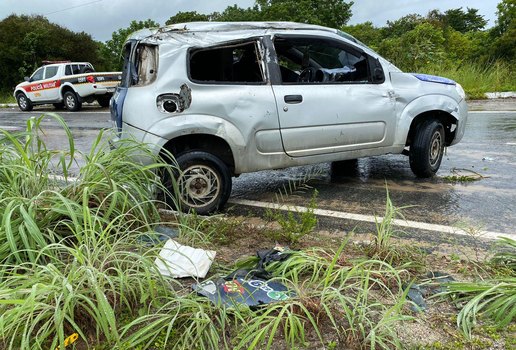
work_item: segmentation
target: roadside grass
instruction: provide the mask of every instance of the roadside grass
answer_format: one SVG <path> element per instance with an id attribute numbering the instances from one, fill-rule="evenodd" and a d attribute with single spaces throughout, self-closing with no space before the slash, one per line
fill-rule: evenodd
<path id="1" fill-rule="evenodd" d="M 0 104 L 7 104 L 16 103 L 16 101 L 12 93 L 12 91 L 0 91 Z"/>
<path id="2" fill-rule="evenodd" d="M 426 73 L 437 75 L 449 78 L 456 81 L 461 84 L 466 92 L 469 99 L 485 99 L 485 92 L 493 92 L 516 91 L 516 73 L 510 64 L 497 61 L 484 64 L 473 64 L 471 63 L 463 64 L 456 68 L 443 66 L 435 67 L 429 67 Z"/>
<path id="3" fill-rule="evenodd" d="M 281 229 L 277 230 L 270 230 L 268 233 L 274 240 L 286 241 L 290 244 L 296 244 L 305 236 L 311 233 L 315 228 L 318 222 L 317 217 L 314 212 L 317 206 L 316 198 L 318 194 L 317 190 L 314 190 L 306 211 L 289 210 L 285 211 L 277 209 L 267 209 L 265 213 L 265 217 L 268 221 L 277 223 Z"/>
<path id="4" fill-rule="evenodd" d="M 281 282 L 296 293 L 293 298 L 253 309 L 244 306 L 227 308 L 214 305 L 191 290 L 192 279 L 176 280 L 161 276 L 154 262 L 162 246 L 143 239 L 159 225 L 169 225 L 179 229 L 179 242 L 218 250 L 217 259 L 208 278 L 215 280 L 253 261 L 248 252 L 274 244 L 274 240 L 261 229 L 256 229 L 222 217 L 208 218 L 178 214 L 172 222 L 160 215 L 156 208 L 164 204 L 150 199 L 163 189 L 157 173 L 171 170 L 157 159 L 149 167 L 133 163 L 128 156 L 148 152 L 142 145 L 128 142 L 110 151 L 101 132 L 88 154 L 80 154 L 75 150 L 71 134 L 61 117 L 54 115 L 68 135 L 68 150 L 62 151 L 48 150 L 41 137 L 41 117 L 28 120 L 26 132 L 13 134 L 3 131 L 0 140 L 0 319 L 0 349 L 64 349 L 68 336 L 78 333 L 76 348 L 116 349 L 289 349 L 302 348 L 355 349 L 403 349 L 408 347 L 400 338 L 400 327 L 417 322 L 419 316 L 408 309 L 408 285 L 417 278 L 406 255 L 399 256 L 400 246 L 395 243 L 392 221 L 400 213 L 387 196 L 386 219 L 377 223 L 376 241 L 371 252 L 350 244 L 353 235 L 316 246 L 312 240 L 314 232 L 308 231 L 295 244 L 299 246 L 286 261 L 265 265 L 275 280 Z M 514 263 L 513 242 L 508 242 L 492 261 L 510 270 Z M 85 162 L 76 181 L 69 181 L 69 171 L 79 155 Z M 503 297 L 485 305 L 482 293 L 476 310 L 493 308 L 501 300 L 512 302 L 512 297 Z M 285 234 L 279 243 L 291 243 L 293 238 Z"/>
<path id="5" fill-rule="evenodd" d="M 386 186 L 386 196 L 385 213 L 382 219 L 375 216 L 375 225 L 376 229 L 372 236 L 372 240 L 370 244 L 364 248 L 366 255 L 373 259 L 379 259 L 387 262 L 393 266 L 399 266 L 410 270 L 416 272 L 424 270 L 425 265 L 424 256 L 421 250 L 416 247 L 395 243 L 397 236 L 403 234 L 403 231 L 396 229 L 394 223 L 398 219 L 404 219 L 402 211 L 408 207 L 396 207 L 391 200 L 388 189 Z"/>
<path id="6" fill-rule="evenodd" d="M 478 325 L 480 318 L 492 322 L 495 329 L 502 329 L 508 326 L 516 317 L 516 241 L 508 238 L 503 238 L 498 241 L 497 246 L 500 250 L 491 258 L 490 262 L 491 266 L 494 271 L 490 278 L 469 282 L 452 282 L 447 285 L 448 291 L 442 294 L 451 296 L 455 303 L 459 305 L 460 311 L 457 317 L 457 325 L 468 339 L 471 338 L 473 329 Z"/>

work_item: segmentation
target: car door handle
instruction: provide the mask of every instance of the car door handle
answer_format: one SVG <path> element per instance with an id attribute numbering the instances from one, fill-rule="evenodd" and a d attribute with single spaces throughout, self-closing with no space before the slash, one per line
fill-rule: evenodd
<path id="1" fill-rule="evenodd" d="M 285 95 L 284 98 L 284 102 L 290 104 L 297 104 L 302 102 L 303 100 L 303 99 L 302 95 Z"/>

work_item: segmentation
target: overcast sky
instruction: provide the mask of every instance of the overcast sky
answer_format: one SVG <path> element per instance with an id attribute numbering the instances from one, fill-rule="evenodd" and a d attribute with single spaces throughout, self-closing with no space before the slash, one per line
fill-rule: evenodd
<path id="1" fill-rule="evenodd" d="M 0 20 L 13 13 L 18 14 L 37 14 L 46 16 L 49 20 L 77 32 L 83 31 L 92 35 L 95 40 L 105 41 L 111 38 L 112 32 L 127 26 L 133 20 L 144 20 L 150 18 L 163 25 L 167 19 L 180 11 L 196 11 L 200 13 L 209 13 L 223 10 L 229 5 L 236 4 L 241 7 L 248 7 L 254 5 L 254 0 L 110 0 L 0 0 Z M 348 24 L 355 24 L 370 21 L 377 26 L 384 26 L 387 20 L 394 20 L 408 14 L 415 13 L 426 15 L 429 10 L 437 8 L 442 11 L 452 8 L 467 7 L 479 9 L 479 13 L 488 21 L 488 27 L 493 26 L 496 18 L 496 6 L 501 0 L 355 0 L 352 9 L 353 16 Z"/>

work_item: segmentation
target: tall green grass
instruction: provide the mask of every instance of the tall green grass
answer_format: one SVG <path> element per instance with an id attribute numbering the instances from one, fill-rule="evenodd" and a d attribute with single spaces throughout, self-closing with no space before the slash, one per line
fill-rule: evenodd
<path id="1" fill-rule="evenodd" d="M 132 154 L 150 153 L 140 144 L 128 142 L 110 151 L 102 131 L 98 136 L 88 154 L 80 155 L 87 162 L 80 170 L 78 178 L 72 181 L 68 176 L 78 157 L 70 130 L 59 116 L 51 115 L 61 124 L 68 138 L 67 150 L 50 150 L 42 140 L 41 117 L 29 119 L 25 132 L 12 134 L 3 130 L 0 140 L 0 252 L 0 349 L 45 349 L 63 346 L 65 338 L 76 331 L 83 342 L 112 345 L 120 345 L 119 315 L 133 316 L 155 298 L 173 293 L 170 282 L 164 280 L 156 270 L 154 263 L 156 248 L 143 250 L 137 239 L 139 235 L 148 233 L 160 219 L 153 199 L 155 191 L 162 185 L 155 171 L 166 166 L 157 159 L 151 166 L 143 166 L 130 160 Z"/>
<path id="2" fill-rule="evenodd" d="M 462 85 L 467 94 L 469 99 L 481 99 L 485 98 L 485 92 L 492 92 L 516 91 L 516 73 L 514 69 L 510 64 L 503 62 L 491 62 L 487 63 L 464 63 L 458 67 L 449 67 L 445 66 L 428 68 L 424 73 L 434 74 L 452 79 L 456 81 Z"/>
<path id="3" fill-rule="evenodd" d="M 26 133 L 12 134 L 2 130 L 3 136 L 0 140 L 0 217 L 2 224 L 0 231 L 0 263 L 12 263 L 37 262 L 35 252 L 64 239 L 75 241 L 86 230 L 94 231 L 98 227 L 91 227 L 90 216 L 95 217 L 99 225 L 106 225 L 118 216 L 124 217 L 121 224 L 127 227 L 132 225 L 143 226 L 156 221 L 159 217 L 156 207 L 152 201 L 154 191 L 162 185 L 155 173 L 155 169 L 165 166 L 157 161 L 151 166 L 143 166 L 131 161 L 129 156 L 137 152 L 146 152 L 141 145 L 129 142 L 110 152 L 102 131 L 93 144 L 90 153 L 83 155 L 87 163 L 81 168 L 77 181 L 69 181 L 70 170 L 76 162 L 76 153 L 71 132 L 60 117 L 53 115 L 66 132 L 69 147 L 65 150 L 48 150 L 42 139 L 41 118 L 28 119 Z M 55 176 L 62 173 L 62 179 Z"/>
<path id="4" fill-rule="evenodd" d="M 402 289 L 401 272 L 382 261 L 366 260 L 343 265 L 341 255 L 346 242 L 337 250 L 310 249 L 296 252 L 283 263 L 273 263 L 267 268 L 277 281 L 282 282 L 296 292 L 296 296 L 285 301 L 264 305 L 255 311 L 245 307 L 226 308 L 215 306 L 192 294 L 180 301 L 173 296 L 155 313 L 139 317 L 122 330 L 127 344 L 140 345 L 151 343 L 160 344 L 167 349 L 192 349 L 191 343 L 200 349 L 222 348 L 227 349 L 259 349 L 298 348 L 309 344 L 323 346 L 335 338 L 338 348 L 359 348 L 382 349 L 401 348 L 395 325 L 411 318 L 403 313 L 407 292 Z"/>
<path id="5" fill-rule="evenodd" d="M 12 91 L 0 91 L 0 104 L 15 103 L 16 103 L 16 101 L 12 93 Z"/>
<path id="6" fill-rule="evenodd" d="M 154 200 L 156 193 L 164 190 L 156 174 L 170 169 L 157 159 L 149 167 L 130 161 L 132 155 L 148 152 L 143 145 L 128 142 L 110 151 L 101 132 L 88 153 L 81 155 L 85 162 L 77 178 L 72 180 L 69 176 L 78 156 L 71 133 L 61 118 L 54 114 L 68 135 L 68 150 L 49 150 L 41 138 L 41 118 L 29 119 L 26 132 L 17 134 L 3 133 L 0 143 L 0 292 L 0 349 L 47 349 L 64 348 L 65 339 L 73 333 L 79 334 L 78 348 L 161 349 L 267 349 L 303 347 L 308 344 L 322 346 L 332 340 L 341 348 L 389 349 L 401 346 L 398 340 L 395 324 L 408 318 L 402 311 L 406 295 L 402 288 L 402 271 L 381 260 L 368 259 L 349 261 L 342 258 L 347 241 L 334 251 L 315 248 L 296 252 L 285 263 L 267 266 L 273 276 L 296 292 L 296 296 L 286 301 L 266 305 L 254 311 L 246 307 L 226 308 L 213 305 L 205 298 L 195 295 L 188 286 L 161 276 L 154 263 L 161 246 L 147 246 L 142 240 L 160 221 Z M 190 235 L 196 243 L 202 237 L 182 219 L 182 236 Z"/>
<path id="7" fill-rule="evenodd" d="M 516 241 L 508 238 L 503 238 L 496 244 L 503 249 L 494 255 L 491 261 L 494 266 L 495 270 L 506 269 L 506 276 L 470 282 L 453 282 L 448 284 L 448 291 L 442 294 L 455 296 L 455 302 L 461 307 L 457 317 L 457 325 L 467 338 L 471 338 L 472 332 L 481 320 L 493 323 L 496 328 L 501 329 L 505 328 L 508 324 L 516 320 L 516 271 L 515 267 L 516 257 Z"/>

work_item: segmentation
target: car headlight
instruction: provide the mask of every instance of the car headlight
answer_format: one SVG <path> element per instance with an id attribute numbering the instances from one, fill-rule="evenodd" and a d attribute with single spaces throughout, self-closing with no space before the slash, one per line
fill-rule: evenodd
<path id="1" fill-rule="evenodd" d="M 455 88 L 456 86 L 456 90 L 459 95 L 462 99 L 465 99 L 466 98 L 466 94 L 464 90 L 460 84 L 458 83 L 456 83 Z"/>

